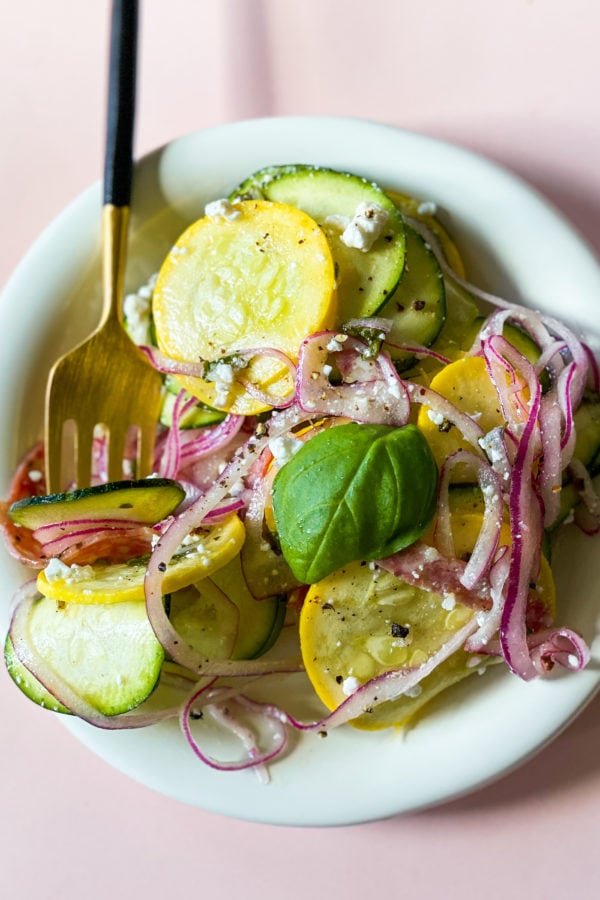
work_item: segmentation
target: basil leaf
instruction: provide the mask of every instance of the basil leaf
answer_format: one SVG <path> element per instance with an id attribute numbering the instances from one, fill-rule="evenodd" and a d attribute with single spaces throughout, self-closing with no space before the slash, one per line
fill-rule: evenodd
<path id="1" fill-rule="evenodd" d="M 273 512 L 283 555 L 296 578 L 305 583 L 314 583 L 349 562 L 386 556 L 411 544 L 425 531 L 434 513 L 437 488 L 437 468 L 426 440 L 416 426 L 397 427 L 349 423 L 318 432 L 280 469 L 273 482 Z"/>

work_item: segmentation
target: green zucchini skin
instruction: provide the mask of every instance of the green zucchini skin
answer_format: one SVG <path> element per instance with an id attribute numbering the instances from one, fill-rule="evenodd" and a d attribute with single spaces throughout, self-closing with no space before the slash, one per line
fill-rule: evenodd
<path id="1" fill-rule="evenodd" d="M 220 423 L 224 420 L 226 413 L 209 407 L 199 401 L 198 403 L 185 413 L 181 418 L 179 424 L 179 428 L 183 430 L 194 429 L 216 424 Z M 176 392 L 168 389 L 163 396 L 163 401 L 160 414 L 160 423 L 165 426 L 170 428 L 173 424 L 173 416 L 174 408 L 178 393 L 180 389 Z"/>
<path id="2" fill-rule="evenodd" d="M 27 498 L 17 501 L 10 506 L 8 513 L 13 522 L 34 530 L 42 526 L 83 518 L 101 518 L 112 517 L 150 524 L 154 524 L 172 513 L 185 497 L 185 491 L 177 481 L 161 478 L 149 478 L 136 480 L 111 482 L 72 491 Z"/>
<path id="3" fill-rule="evenodd" d="M 396 206 L 379 186 L 358 175 L 321 167 L 299 164 L 267 167 L 255 173 L 238 186 L 230 196 L 233 201 L 244 199 L 265 199 L 297 207 L 313 218 L 326 234 L 338 273 L 339 322 L 375 315 L 396 289 L 403 274 L 406 244 L 404 221 Z M 382 234 L 367 252 L 345 245 L 341 238 L 343 230 L 340 219 L 351 220 L 359 204 L 364 202 L 377 205 L 386 211 L 388 218 Z"/>
<path id="4" fill-rule="evenodd" d="M 64 714 L 70 714 L 69 710 L 57 701 L 55 697 L 38 681 L 20 661 L 15 652 L 10 635 L 7 635 L 4 647 L 4 661 L 8 673 L 17 687 L 31 700 L 40 707 Z"/>
<path id="5" fill-rule="evenodd" d="M 102 715 L 113 716 L 135 709 L 151 694 L 158 682 L 165 654 L 149 622 L 143 601 L 103 604 L 58 603 L 41 595 L 31 608 L 27 621 L 27 639 L 40 658 L 82 699 Z M 46 705 L 47 691 L 31 676 L 21 683 L 16 679 L 22 676 L 20 667 L 13 664 L 14 647 L 10 646 L 7 664 L 9 672 L 19 687 L 38 705 Z"/>
<path id="6" fill-rule="evenodd" d="M 445 321 L 446 313 L 445 288 L 442 271 L 433 252 L 422 237 L 410 226 L 406 223 L 406 261 L 403 276 L 393 295 L 377 314 L 392 321 L 392 327 L 386 338 L 388 345 L 396 343 L 409 343 L 430 347 L 439 335 Z M 389 346 L 390 356 L 396 361 L 412 362 L 413 356 Z"/>
<path id="7" fill-rule="evenodd" d="M 287 600 L 284 594 L 257 600 L 250 592 L 244 577 L 239 558 L 235 558 L 209 577 L 188 588 L 173 593 L 169 600 L 169 616 L 173 625 L 186 640 L 209 659 L 228 658 L 239 660 L 257 658 L 267 651 L 276 641 L 284 624 Z"/>

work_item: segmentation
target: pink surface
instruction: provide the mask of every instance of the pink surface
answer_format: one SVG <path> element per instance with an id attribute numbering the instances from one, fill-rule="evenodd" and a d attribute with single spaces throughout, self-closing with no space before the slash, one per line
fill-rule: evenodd
<path id="1" fill-rule="evenodd" d="M 528 764 L 490 788 L 432 811 L 363 826 L 326 831 L 279 829 L 229 820 L 168 800 L 128 780 L 85 750 L 57 722 L 22 699 L 0 671 L 2 804 L 0 823 L 0 877 L 4 894 L 28 898 L 160 897 L 191 889 L 207 897 L 289 898 L 417 893 L 422 897 L 565 897 L 576 882 L 579 897 L 597 897 L 597 836 L 600 823 L 600 698 L 561 736 Z M 179 0 L 149 1 L 143 18 L 137 151 L 141 154 L 185 132 L 237 118 L 294 113 L 356 115 L 450 139 L 491 156 L 530 180 L 565 212 L 596 249 L 600 251 L 600 144 L 598 34 L 600 15 L 595 0 L 525 0 L 398 3 L 391 0 L 301 0 L 225 0 L 210 4 Z M 58 211 L 101 172 L 108 2 L 76 3 L 71 0 L 0 0 L 0 199 L 4 217 L 0 283 L 4 283 L 30 243 Z"/>

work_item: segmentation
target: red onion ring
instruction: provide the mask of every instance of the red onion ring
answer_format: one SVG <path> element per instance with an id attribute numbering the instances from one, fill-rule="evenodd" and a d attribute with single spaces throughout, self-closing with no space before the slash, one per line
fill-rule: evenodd
<path id="1" fill-rule="evenodd" d="M 435 529 L 435 538 L 438 549 L 448 557 L 455 557 L 452 535 L 450 511 L 447 499 L 452 470 L 458 465 L 465 467 L 478 482 L 484 502 L 484 510 L 481 529 L 466 566 L 459 578 L 462 585 L 468 590 L 472 590 L 488 572 L 497 549 L 503 520 L 504 505 L 501 482 L 499 476 L 485 460 L 465 450 L 458 450 L 447 459 L 442 467 L 438 492 L 438 514 Z"/>
<path id="2" fill-rule="evenodd" d="M 366 347 L 363 343 L 345 335 L 343 342 L 337 342 L 337 332 L 320 332 L 305 338 L 300 346 L 296 392 L 298 402 L 301 408 L 312 415 L 346 416 L 360 422 L 395 425 L 399 427 L 407 423 L 410 407 L 405 383 L 399 377 L 387 354 L 381 352 L 373 362 L 379 370 L 379 376 L 372 380 L 334 385 L 329 380 L 326 369 L 329 357 L 343 348 L 353 350 L 358 360 Z"/>
<path id="3" fill-rule="evenodd" d="M 280 717 L 273 714 L 270 707 L 265 704 L 252 704 L 244 697 L 231 694 L 231 689 L 214 690 L 211 683 L 197 688 L 183 705 L 180 714 L 180 725 L 189 745 L 197 757 L 207 765 L 219 771 L 240 771 L 251 768 L 259 768 L 281 755 L 287 745 L 287 734 Z M 192 732 L 190 722 L 199 700 L 204 695 L 202 710 L 207 712 L 217 722 L 232 733 L 242 744 L 247 754 L 246 758 L 238 761 L 219 761 L 202 750 Z M 255 733 L 242 724 L 231 715 L 230 707 L 236 705 L 248 708 L 255 712 L 260 708 L 260 720 L 274 726 L 271 730 L 272 746 L 263 750 L 259 750 Z M 224 701 L 219 698 L 224 693 Z"/>
<path id="4" fill-rule="evenodd" d="M 483 429 L 477 423 L 474 418 L 459 410 L 454 404 L 432 389 L 420 384 L 405 382 L 405 386 L 411 401 L 429 407 L 435 414 L 440 415 L 454 426 L 458 428 L 465 440 L 477 449 L 480 445 L 480 441 L 484 436 Z"/>

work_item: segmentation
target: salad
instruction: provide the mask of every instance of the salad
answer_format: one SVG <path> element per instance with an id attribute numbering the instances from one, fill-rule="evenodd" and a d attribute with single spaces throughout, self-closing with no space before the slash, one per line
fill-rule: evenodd
<path id="1" fill-rule="evenodd" d="M 551 564 L 552 536 L 566 520 L 593 534 L 600 528 L 600 505 L 592 480 L 600 467 L 600 387 L 597 363 L 584 343 L 561 322 L 487 294 L 468 282 L 458 247 L 440 222 L 434 205 L 391 192 L 355 174 L 302 164 L 263 168 L 215 202 L 179 238 L 156 274 L 125 300 L 125 327 L 165 378 L 153 477 L 136 479 L 133 435 L 120 482 L 107 483 L 104 435 L 95 435 L 93 483 L 48 496 L 44 484 L 44 449 L 38 444 L 21 461 L 4 506 L 2 526 L 7 549 L 35 573 L 19 591 L 5 645 L 5 663 L 15 683 L 37 704 L 106 729 L 138 728 L 175 716 L 196 756 L 217 769 L 263 768 L 287 751 L 290 731 L 323 733 L 342 725 L 375 729 L 403 726 L 426 714 L 433 698 L 498 662 L 524 681 L 546 676 L 556 666 L 580 670 L 590 659 L 585 640 L 560 619 Z M 309 681 L 323 710 L 311 718 L 293 713 L 297 680 Z M 206 733 L 215 727 L 233 736 L 242 751 L 218 758 Z M 285 679 L 290 686 L 290 705 L 269 700 L 269 685 Z"/>

